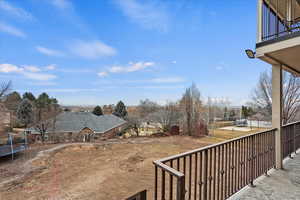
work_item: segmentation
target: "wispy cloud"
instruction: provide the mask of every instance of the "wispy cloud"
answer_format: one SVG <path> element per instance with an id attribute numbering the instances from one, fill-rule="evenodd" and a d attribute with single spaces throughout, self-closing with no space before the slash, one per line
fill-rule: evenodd
<path id="1" fill-rule="evenodd" d="M 46 71 L 47 70 L 55 70 L 56 69 L 56 65 L 52 64 L 44 67 Z"/>
<path id="2" fill-rule="evenodd" d="M 35 66 L 24 66 L 24 69 L 30 72 L 40 72 L 41 70 L 39 67 Z"/>
<path id="3" fill-rule="evenodd" d="M 102 57 L 112 56 L 116 55 L 117 51 L 112 47 L 98 40 L 95 41 L 79 41 L 73 42 L 75 43 L 70 46 L 70 51 L 74 54 L 81 57 L 89 59 L 96 59 Z"/>
<path id="4" fill-rule="evenodd" d="M 63 73 L 95 73 L 95 71 L 90 69 L 79 69 L 67 68 L 61 69 L 62 68 L 56 70 Z"/>
<path id="5" fill-rule="evenodd" d="M 16 7 L 4 0 L 0 0 L 0 9 L 10 14 L 23 20 L 33 20 L 34 18 L 31 13 L 28 12 L 21 8 Z"/>
<path id="6" fill-rule="evenodd" d="M 34 80 L 43 81 L 47 81 L 52 80 L 57 78 L 57 76 L 52 74 L 40 73 L 27 72 L 23 72 L 23 75 L 27 78 Z"/>
<path id="7" fill-rule="evenodd" d="M 10 64 L 0 64 L 0 72 L 5 73 L 20 73 L 24 71 L 24 69 L 22 68 L 17 67 L 17 66 Z"/>
<path id="8" fill-rule="evenodd" d="M 65 55 L 61 52 L 56 50 L 55 50 L 40 46 L 36 46 L 36 50 L 41 53 L 48 56 L 53 56 L 60 57 Z"/>
<path id="9" fill-rule="evenodd" d="M 163 78 L 156 78 L 151 80 L 151 82 L 156 83 L 176 83 L 185 82 L 185 79 L 184 79 L 180 77 L 167 77 Z"/>
<path id="10" fill-rule="evenodd" d="M 6 24 L 2 22 L 0 22 L 0 31 L 5 33 L 9 33 L 8 34 L 22 38 L 25 38 L 26 36 L 26 34 L 20 30 L 10 25 Z"/>
<path id="11" fill-rule="evenodd" d="M 54 6 L 59 9 L 65 9 L 73 7 L 72 3 L 68 0 L 50 0 L 49 2 Z"/>
<path id="12" fill-rule="evenodd" d="M 56 65 L 52 64 L 50 65 L 45 66 L 41 67 L 32 65 L 24 65 L 22 66 L 26 71 L 33 72 L 50 71 L 54 70 L 56 69 Z"/>
<path id="13" fill-rule="evenodd" d="M 124 14 L 126 16 L 132 21 L 147 29 L 154 29 L 165 32 L 168 31 L 170 18 L 162 2 L 162 1 L 155 0 L 151 0 L 140 2 L 142 1 L 136 0 L 114 0 L 116 4 L 121 10 Z"/>
<path id="14" fill-rule="evenodd" d="M 223 70 L 224 67 L 222 66 L 218 66 L 217 65 L 216 70 Z"/>
<path id="15" fill-rule="evenodd" d="M 77 14 L 75 7 L 72 0 L 45 0 L 46 2 L 56 8 L 56 11 L 58 11 L 58 14 L 62 17 L 70 24 L 74 25 L 80 32 L 90 35 L 95 35 L 95 34 L 91 28 L 88 25 L 81 17 L 79 14 Z"/>
<path id="16" fill-rule="evenodd" d="M 50 92 L 61 93 L 71 93 L 86 92 L 96 92 L 103 91 L 103 89 L 99 89 L 85 88 L 60 88 L 56 89 L 45 89 L 44 91 Z"/>
<path id="17" fill-rule="evenodd" d="M 36 82 L 30 82 L 26 83 L 29 85 L 36 86 L 53 86 L 57 85 L 57 82 L 51 81 L 37 81 L 39 82 L 34 81 Z"/>
<path id="18" fill-rule="evenodd" d="M 8 74 L 10 73 L 14 73 L 22 75 L 26 78 L 33 80 L 43 81 L 47 81 L 52 80 L 57 78 L 57 76 L 52 74 L 42 72 L 42 68 L 35 66 L 24 66 L 20 67 L 16 65 L 3 63 L 5 64 L 0 64 L 0 73 L 4 73 Z"/>
<path id="19" fill-rule="evenodd" d="M 147 86 L 137 86 L 134 88 L 149 89 L 181 89 L 185 87 L 181 85 L 160 85 L 162 86 L 158 85 L 149 85 Z"/>
<path id="20" fill-rule="evenodd" d="M 138 62 L 136 63 L 129 63 L 129 66 L 112 66 L 109 70 L 110 73 L 122 73 L 139 71 L 152 66 L 156 63 L 152 62 Z"/>
<path id="21" fill-rule="evenodd" d="M 158 77 L 160 78 L 144 79 L 138 79 L 134 80 L 130 79 L 126 80 L 122 79 L 123 80 L 105 79 L 101 79 L 95 82 L 92 83 L 95 85 L 112 85 L 116 86 L 123 85 L 123 86 L 128 85 L 145 84 L 149 84 L 153 85 L 153 84 L 157 85 L 161 85 L 171 83 L 182 83 L 187 81 L 183 78 L 179 77 Z M 100 74 L 97 75 L 101 76 Z M 105 76 L 107 75 L 102 75 Z"/>
<path id="22" fill-rule="evenodd" d="M 103 71 L 98 73 L 99 76 L 102 77 L 106 76 L 110 73 L 126 73 L 139 71 L 153 66 L 156 64 L 153 62 L 138 62 L 134 63 L 132 62 L 125 66 L 117 65 L 109 67 L 107 71 Z"/>
<path id="23" fill-rule="evenodd" d="M 99 71 L 98 76 L 103 77 L 107 76 L 109 74 L 106 72 L 100 72 Z"/>
<path id="24" fill-rule="evenodd" d="M 223 62 L 221 62 L 216 66 L 216 70 L 219 70 L 220 71 L 224 69 L 226 65 L 225 62 L 221 61 Z"/>

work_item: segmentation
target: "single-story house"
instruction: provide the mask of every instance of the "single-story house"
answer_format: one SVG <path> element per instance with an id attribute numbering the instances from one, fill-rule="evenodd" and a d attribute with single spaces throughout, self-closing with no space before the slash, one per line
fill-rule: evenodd
<path id="1" fill-rule="evenodd" d="M 57 116 L 53 119 L 47 121 L 47 126 L 46 135 L 50 137 L 51 133 L 53 133 L 57 136 L 66 140 L 72 140 L 81 141 L 85 141 L 93 139 L 96 139 L 100 137 L 107 138 L 113 138 L 126 127 L 127 123 L 126 121 L 112 114 L 106 115 L 97 116 L 92 113 L 88 112 L 63 112 Z M 26 130 L 27 133 L 33 135 L 39 135 L 40 133 L 36 128 L 32 127 L 32 128 Z"/>
<path id="2" fill-rule="evenodd" d="M 139 136 L 150 136 L 154 134 L 163 132 L 163 127 L 161 123 L 147 122 L 143 122 L 138 128 Z"/>

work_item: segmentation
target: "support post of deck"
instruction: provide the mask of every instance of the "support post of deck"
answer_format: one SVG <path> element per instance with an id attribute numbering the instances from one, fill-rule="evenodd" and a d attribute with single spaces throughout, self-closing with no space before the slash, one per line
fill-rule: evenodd
<path id="1" fill-rule="evenodd" d="M 280 65 L 273 65 L 272 68 L 272 127 L 278 129 L 276 130 L 275 139 L 275 147 L 276 157 L 275 155 L 276 161 L 276 169 L 282 169 L 282 141 L 281 143 L 282 137 L 281 138 L 282 130 L 282 66 Z"/>
<path id="2" fill-rule="evenodd" d="M 287 9 L 286 7 L 287 13 L 286 12 L 287 17 L 286 15 L 287 19 L 289 28 L 291 28 L 293 18 L 292 14 L 293 16 L 293 9 L 292 0 L 287 0 Z"/>
<path id="3" fill-rule="evenodd" d="M 263 37 L 262 30 L 263 23 L 262 20 L 263 22 L 262 18 L 262 14 L 263 10 L 262 12 L 263 6 L 263 0 L 258 0 L 257 13 L 257 43 L 263 42 L 262 41 L 262 35 Z"/>

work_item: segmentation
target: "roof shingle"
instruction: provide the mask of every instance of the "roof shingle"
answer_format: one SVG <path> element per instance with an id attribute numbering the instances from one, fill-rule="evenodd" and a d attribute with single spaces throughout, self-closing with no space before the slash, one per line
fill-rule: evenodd
<path id="1" fill-rule="evenodd" d="M 96 133 L 104 133 L 114 128 L 122 125 L 126 123 L 126 121 L 114 115 L 107 115 L 97 116 L 91 113 L 87 112 L 66 112 L 59 114 L 56 118 L 55 128 L 55 132 L 80 132 L 83 128 L 88 128 L 92 130 Z M 51 127 L 49 131 L 46 132 L 53 132 L 53 127 Z M 33 131 L 32 127 L 30 130 Z"/>

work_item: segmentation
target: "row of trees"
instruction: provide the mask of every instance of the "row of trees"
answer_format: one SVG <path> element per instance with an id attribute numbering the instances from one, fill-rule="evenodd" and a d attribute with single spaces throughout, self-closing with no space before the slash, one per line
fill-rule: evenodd
<path id="1" fill-rule="evenodd" d="M 30 92 L 25 92 L 21 97 L 21 94 L 15 91 L 11 92 L 12 88 L 12 81 L 7 81 L 9 82 L 4 82 L 0 84 L 0 100 L 11 113 L 11 127 L 20 127 L 18 126 L 27 127 L 32 126 L 36 128 L 41 134 L 44 134 L 47 126 L 49 126 L 46 121 L 50 118 L 56 117 L 56 116 L 61 110 L 59 105 L 57 99 L 48 97 L 50 96 L 46 93 L 43 93 L 36 97 Z"/>
<path id="2" fill-rule="evenodd" d="M 260 74 L 258 82 L 256 86 L 251 93 L 251 100 L 247 104 L 247 106 L 241 106 L 241 117 L 246 119 L 247 118 L 252 118 L 258 120 L 271 121 L 272 113 L 272 75 L 271 71 L 265 71 Z M 285 124 L 300 120 L 300 113 L 299 115 L 300 107 L 300 79 L 294 75 L 288 72 L 283 72 L 283 79 L 282 83 L 283 87 L 282 101 L 283 103 L 283 110 L 282 114 L 283 116 L 282 123 Z M 209 99 L 208 103 L 208 107 L 210 108 L 208 112 L 210 117 L 212 112 L 217 112 L 217 114 L 214 113 L 213 116 L 219 116 L 222 111 L 221 109 L 224 108 L 223 115 L 224 113 L 224 119 L 231 119 L 234 115 L 236 118 L 236 113 L 233 112 L 233 110 L 229 111 L 228 112 L 226 104 L 222 102 L 221 104 L 215 105 Z"/>
<path id="3" fill-rule="evenodd" d="M 22 124 L 27 125 L 36 122 L 36 123 L 42 121 L 46 120 L 55 116 L 61 111 L 58 102 L 56 98 L 50 98 L 48 94 L 44 93 L 40 94 L 37 98 L 31 93 L 30 92 L 25 92 L 27 93 L 24 93 L 22 99 L 21 97 L 17 108 L 17 113 L 22 113 L 22 110 L 30 107 L 29 105 L 30 103 L 33 111 L 33 116 L 31 116 L 32 120 L 30 123 L 24 123 Z M 16 94 L 16 92 L 13 93 Z"/>
<path id="4" fill-rule="evenodd" d="M 299 113 L 300 109 L 300 79 L 294 75 L 288 72 L 283 72 L 283 92 L 282 96 L 283 106 L 283 124 L 284 124 L 296 121 L 300 119 Z M 259 80 L 256 86 L 251 95 L 253 100 L 248 104 L 254 109 L 254 111 L 260 114 L 266 120 L 271 120 L 272 112 L 272 75 L 270 71 L 266 71 L 261 74 Z"/>
<path id="5" fill-rule="evenodd" d="M 227 121 L 233 121 L 240 118 L 241 117 L 240 112 L 238 106 L 237 108 L 233 108 L 231 105 L 231 103 L 228 99 L 224 98 L 216 98 L 214 99 L 210 97 L 208 97 L 206 105 L 205 104 L 206 112 L 207 116 L 206 117 L 208 123 L 212 123 L 216 120 L 215 119 Z"/>
<path id="6" fill-rule="evenodd" d="M 260 74 L 258 82 L 256 86 L 251 93 L 251 100 L 247 104 L 247 106 L 241 106 L 241 117 L 246 119 L 251 118 L 258 120 L 271 121 L 272 113 L 272 75 L 271 71 L 265 71 Z M 288 72 L 283 72 L 283 82 L 282 80 L 283 90 L 282 98 L 283 106 L 283 110 L 282 114 L 283 116 L 282 123 L 285 124 L 300 120 L 300 78 Z M 232 110 L 227 109 L 229 106 L 227 102 L 214 102 L 209 98 L 207 103 L 208 111 L 208 115 L 209 121 L 213 120 L 211 116 L 218 117 L 222 116 L 224 120 L 237 118 L 237 114 Z"/>
<path id="7" fill-rule="evenodd" d="M 112 114 L 113 114 L 121 118 L 125 118 L 127 115 L 127 110 L 125 104 L 121 101 L 120 100 L 114 108 L 112 112 Z M 98 116 L 100 116 L 104 114 L 103 110 L 102 110 L 101 106 L 97 106 L 93 109 L 92 113 Z"/>
<path id="8" fill-rule="evenodd" d="M 2 96 L 0 97 L 4 104 L 7 109 L 11 112 L 13 116 L 17 116 L 17 113 L 20 106 L 24 100 L 28 100 L 28 102 L 32 104 L 34 112 L 34 116 L 33 118 L 35 122 L 39 122 L 40 121 L 48 118 L 54 115 L 58 112 L 59 108 L 58 101 L 54 98 L 50 98 L 48 94 L 47 93 L 43 93 L 36 97 L 31 93 L 29 92 L 25 92 L 21 97 L 20 93 L 19 93 L 15 91 L 10 93 L 2 91 Z M 18 118 L 12 121 L 13 126 L 19 126 L 23 124 L 19 124 Z M 7 87 L 11 89 L 11 82 L 10 82 L 6 84 L 5 90 L 8 91 Z"/>
<path id="9" fill-rule="evenodd" d="M 46 140 L 45 139 L 46 132 L 51 126 L 55 130 L 56 117 L 61 111 L 58 101 L 54 98 L 50 98 L 48 94 L 44 93 L 40 94 L 37 99 L 31 92 L 25 92 L 23 96 L 22 100 L 18 107 L 17 112 L 17 118 L 21 124 L 27 128 L 29 125 L 34 127 L 36 131 L 40 133 L 42 141 Z"/>
<path id="10" fill-rule="evenodd" d="M 130 112 L 126 118 L 133 127 L 137 127 L 141 122 L 157 122 L 162 124 L 164 131 L 170 131 L 171 127 L 175 125 L 182 127 L 183 134 L 194 136 L 200 135 L 207 134 L 207 130 L 205 130 L 204 121 L 204 116 L 205 108 L 202 101 L 199 89 L 194 84 L 187 88 L 184 92 L 181 99 L 175 102 L 168 102 L 166 105 L 162 106 L 148 99 L 141 100 L 135 112 Z M 204 129 L 200 128 L 204 126 Z"/>

